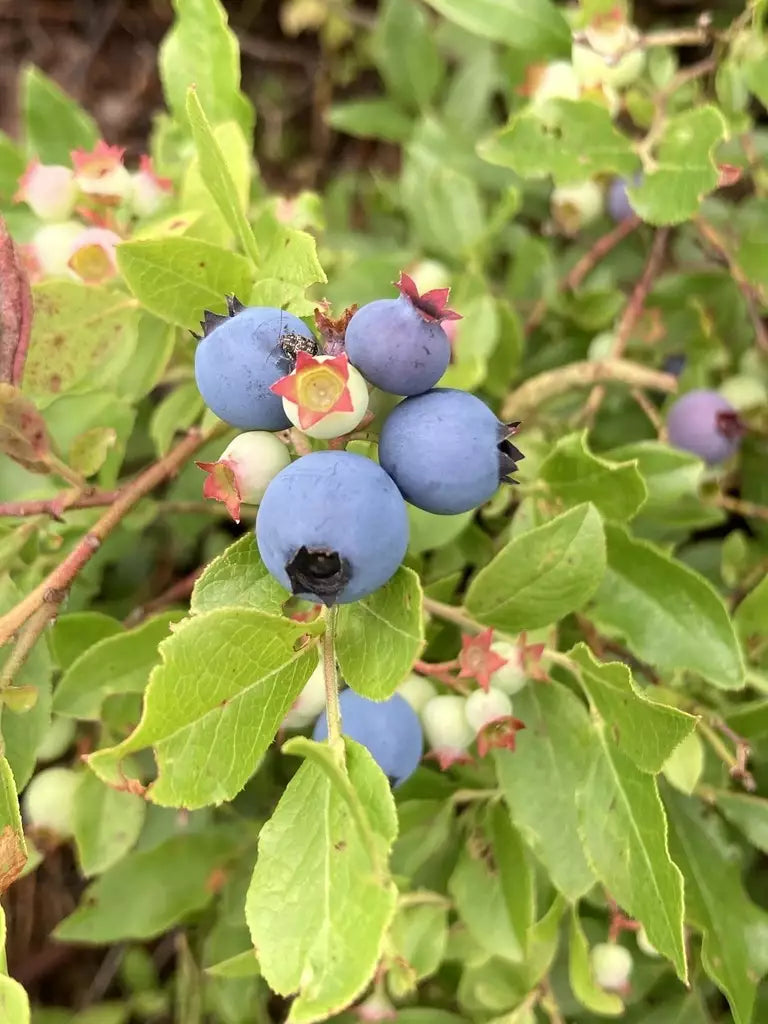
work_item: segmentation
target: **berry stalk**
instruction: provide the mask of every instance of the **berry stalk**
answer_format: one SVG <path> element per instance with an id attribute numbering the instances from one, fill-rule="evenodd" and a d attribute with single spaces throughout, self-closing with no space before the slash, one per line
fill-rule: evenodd
<path id="1" fill-rule="evenodd" d="M 342 735 L 342 725 L 336 667 L 335 640 L 338 606 L 331 606 L 325 610 L 326 628 L 322 641 L 323 664 L 326 698 L 326 713 L 328 728 L 328 741 L 330 746 L 341 766 L 344 766 L 344 749 Z"/>

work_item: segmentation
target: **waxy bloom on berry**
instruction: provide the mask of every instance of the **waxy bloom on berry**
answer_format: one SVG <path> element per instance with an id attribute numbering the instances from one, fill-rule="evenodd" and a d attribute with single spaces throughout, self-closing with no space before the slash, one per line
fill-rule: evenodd
<path id="1" fill-rule="evenodd" d="M 122 163 L 125 151 L 122 147 L 110 146 L 101 139 L 92 151 L 74 150 L 71 154 L 77 183 L 81 191 L 87 195 L 96 197 L 106 202 L 115 202 L 125 198 L 132 189 L 131 175 Z"/>
<path id="2" fill-rule="evenodd" d="M 30 163 L 19 180 L 18 189 L 14 197 L 14 202 L 26 202 L 36 216 L 45 221 L 59 222 L 67 219 L 71 214 L 75 206 L 78 190 L 73 171 L 66 167 L 58 165 L 43 165 L 35 158 Z"/>
<path id="3" fill-rule="evenodd" d="M 172 181 L 168 178 L 159 176 L 155 173 L 151 157 L 145 154 L 140 157 L 139 169 L 132 177 L 131 203 L 135 214 L 141 217 L 148 217 L 153 215 L 161 208 L 173 189 Z"/>
<path id="4" fill-rule="evenodd" d="M 67 266 L 75 275 L 88 284 L 96 284 L 101 283 L 115 276 L 118 272 L 115 255 L 115 247 L 122 241 L 121 237 L 109 229 L 95 227 L 82 230 L 72 243 Z"/>
<path id="5" fill-rule="evenodd" d="M 313 356 L 306 352 L 298 351 L 295 370 L 272 385 L 271 391 L 282 397 L 285 414 L 293 424 L 311 437 L 327 439 L 338 437 L 355 429 L 365 416 L 368 406 L 368 389 L 363 377 L 349 362 L 345 354 L 334 356 L 325 355 Z"/>

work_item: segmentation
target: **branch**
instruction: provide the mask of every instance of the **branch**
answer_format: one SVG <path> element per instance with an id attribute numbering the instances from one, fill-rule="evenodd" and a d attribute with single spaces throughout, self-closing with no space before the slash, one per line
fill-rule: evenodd
<path id="1" fill-rule="evenodd" d="M 202 446 L 219 433 L 221 428 L 217 427 L 205 434 L 195 428 L 172 450 L 117 493 L 114 502 L 57 567 L 28 595 L 12 610 L 0 618 L 0 646 L 5 645 L 22 625 L 46 602 L 58 608 L 65 599 L 75 578 L 100 547 L 102 543 L 140 499 L 179 470 Z"/>
<path id="2" fill-rule="evenodd" d="M 597 265 L 624 239 L 637 229 L 642 222 L 638 216 L 632 216 L 622 221 L 607 233 L 599 237 L 591 247 L 577 262 L 558 284 L 557 291 L 576 290 Z M 542 298 L 535 304 L 524 325 L 524 332 L 526 336 L 539 326 L 547 312 L 548 304 L 546 299 Z"/>
<path id="3" fill-rule="evenodd" d="M 760 518 L 768 520 L 768 506 L 761 505 L 750 501 L 722 494 L 717 494 L 708 499 L 713 505 L 746 517 Z"/>
<path id="4" fill-rule="evenodd" d="M 504 420 L 529 418 L 547 400 L 566 393 L 574 388 L 586 387 L 603 382 L 622 383 L 634 388 L 650 388 L 673 394 L 677 388 L 677 379 L 673 375 L 658 371 L 624 359 L 610 359 L 602 362 L 590 361 L 576 362 L 538 375 L 529 379 L 507 397 L 500 418 Z"/>
<path id="5" fill-rule="evenodd" d="M 616 359 L 623 355 L 630 337 L 642 314 L 646 300 L 654 281 L 658 275 L 665 253 L 670 229 L 664 228 L 656 232 L 649 256 L 641 276 L 624 310 L 619 322 L 609 358 Z M 592 390 L 585 406 L 582 417 L 585 422 L 591 423 L 599 409 L 605 395 L 605 386 L 599 385 Z"/>
<path id="6" fill-rule="evenodd" d="M 0 503 L 0 517 L 9 517 L 22 518 L 45 514 L 57 521 L 62 521 L 64 512 L 73 509 L 82 509 L 107 506 L 111 505 L 119 494 L 119 489 L 110 491 L 94 491 L 81 494 L 71 491 L 62 492 L 54 497 L 47 499 Z"/>
<path id="7" fill-rule="evenodd" d="M 28 277 L 4 220 L 0 216 L 0 380 L 16 385 L 20 382 L 23 373 L 30 336 L 32 316 L 32 297 Z"/>

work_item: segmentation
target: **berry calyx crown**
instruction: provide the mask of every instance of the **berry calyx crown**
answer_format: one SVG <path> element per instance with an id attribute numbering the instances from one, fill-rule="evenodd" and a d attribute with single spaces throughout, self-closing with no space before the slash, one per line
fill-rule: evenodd
<path id="1" fill-rule="evenodd" d="M 460 314 L 450 309 L 446 306 L 450 292 L 450 288 L 442 288 L 430 290 L 420 295 L 413 279 L 402 271 L 399 279 L 395 284 L 401 294 L 410 301 L 425 321 L 439 323 L 444 320 L 458 320 L 463 318 Z"/>

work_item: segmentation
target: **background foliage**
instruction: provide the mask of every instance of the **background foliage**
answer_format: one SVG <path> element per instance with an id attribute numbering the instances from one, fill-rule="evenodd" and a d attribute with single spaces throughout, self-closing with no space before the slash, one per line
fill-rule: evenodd
<path id="1" fill-rule="evenodd" d="M 285 32 L 313 39 L 313 125 L 255 125 L 260 164 L 253 159 L 254 105 L 272 112 L 288 102 L 280 73 L 242 89 L 238 43 L 218 0 L 178 0 L 157 57 L 164 98 L 145 146 L 174 193 L 154 216 L 120 219 L 116 270 L 97 283 L 33 269 L 34 320 L 23 375 L 18 374 L 17 267 L 3 241 L 0 436 L 0 638 L 3 658 L 0 862 L 11 974 L 0 974 L 0 1018 L 9 1024 L 175 1020 L 182 1024 L 375 1019 L 392 1012 L 402 1024 L 589 1022 L 611 1016 L 648 1024 L 764 1021 L 768 1016 L 768 927 L 765 861 L 768 844 L 768 366 L 767 43 L 764 2 L 655 18 L 639 9 L 638 77 L 607 92 L 537 104 L 526 87 L 532 65 L 570 58 L 573 35 L 612 5 L 588 0 L 570 11 L 547 0 L 383 0 L 374 11 L 339 0 L 287 0 L 279 10 Z M 346 774 L 322 745 L 274 734 L 314 667 L 321 625 L 283 617 L 284 591 L 267 576 L 252 539 L 201 498 L 201 476 L 192 459 L 216 459 L 232 435 L 203 406 L 194 384 L 192 337 L 206 307 L 223 313 L 225 292 L 309 317 L 323 297 L 338 311 L 386 295 L 403 267 L 425 288 L 449 283 L 461 320 L 445 384 L 476 391 L 506 419 L 523 419 L 521 487 L 502 491 L 477 514 L 437 518 L 413 509 L 408 563 L 384 589 L 340 616 L 338 656 L 343 679 L 358 692 L 380 700 L 396 690 L 417 657 L 432 664 L 456 657 L 461 633 L 541 631 L 548 681 L 532 680 L 513 702 L 526 727 L 509 749 L 442 772 L 430 760 L 394 795 L 366 750 L 349 742 Z M 16 138 L 0 136 L 0 209 L 19 247 L 39 243 L 39 221 L 12 197 L 28 159 L 68 164 L 71 149 L 90 149 L 102 135 L 96 121 L 35 66 L 19 75 L 21 126 Z M 720 386 L 750 427 L 737 459 L 717 470 L 665 443 L 664 417 L 674 390 Z M 23 830 L 16 797 L 46 761 L 40 745 L 73 725 L 55 761 L 77 769 L 71 844 Z M 616 228 L 602 211 L 574 224 L 552 202 L 553 187 L 638 175 L 629 197 L 636 215 Z M 630 991 L 619 995 L 597 986 L 587 950 L 617 933 L 635 958 Z M 313 187 L 289 196 L 274 183 L 314 160 Z M 629 918 L 642 925 L 658 955 L 640 952 Z M 669 356 L 686 357 L 680 379 L 667 371 Z"/>

